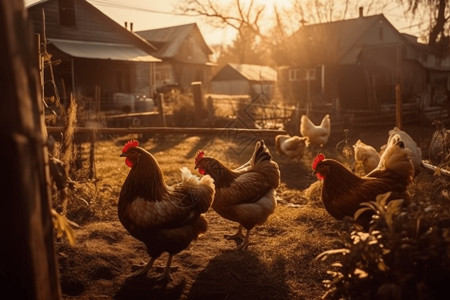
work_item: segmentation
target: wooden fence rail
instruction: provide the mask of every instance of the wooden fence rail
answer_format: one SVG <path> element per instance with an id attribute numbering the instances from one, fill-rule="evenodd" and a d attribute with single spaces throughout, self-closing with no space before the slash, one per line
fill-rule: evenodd
<path id="1" fill-rule="evenodd" d="M 118 128 L 109 128 L 87 127 L 77 127 L 74 132 L 81 133 L 91 133 L 95 132 L 98 133 L 121 134 L 147 134 L 151 133 L 158 134 L 181 134 L 204 135 L 222 135 L 226 134 L 230 135 L 245 134 L 250 134 L 262 136 L 274 137 L 279 134 L 286 134 L 286 131 L 282 130 L 266 129 L 257 129 L 235 128 L 193 128 L 171 127 L 140 127 Z M 59 133 L 64 131 L 64 127 L 47 127 L 48 133 Z"/>

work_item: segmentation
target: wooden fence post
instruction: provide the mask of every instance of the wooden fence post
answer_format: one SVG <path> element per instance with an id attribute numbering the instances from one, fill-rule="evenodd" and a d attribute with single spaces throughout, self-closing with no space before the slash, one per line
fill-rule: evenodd
<path id="1" fill-rule="evenodd" d="M 396 126 L 400 129 L 402 129 L 402 117 L 403 113 L 402 100 L 402 93 L 401 89 L 402 77 L 402 47 L 403 46 L 399 45 L 396 50 L 396 83 L 395 87 L 396 105 Z"/>
<path id="2" fill-rule="evenodd" d="M 202 82 L 193 82 L 191 83 L 194 101 L 194 118 L 195 126 L 200 126 L 203 114 L 203 99 Z"/>
<path id="3" fill-rule="evenodd" d="M 47 148 L 44 146 L 47 138 L 43 116 L 40 112 L 43 102 L 39 80 L 39 70 L 36 57 L 38 53 L 30 24 L 27 19 L 23 1 L 9 0 L 1 0 L 0 18 L 3 25 L 0 31 L 0 41 L 3 53 L 0 57 L 0 73 L 4 75 L 0 83 L 1 102 L 0 117 L 0 138 L 2 142 L 0 156 L 5 158 L 2 163 L 4 174 L 0 184 L 1 199 L 0 204 L 0 235 L 3 243 L 0 249 L 0 289 L 3 295 L 11 295 L 16 299 L 48 300 L 61 299 L 58 270 L 53 238 L 54 234 L 51 210 L 50 184 Z"/>
<path id="4" fill-rule="evenodd" d="M 166 120 L 164 106 L 165 104 L 164 93 L 160 93 L 159 96 L 159 112 L 161 117 L 161 121 L 162 125 L 160 126 L 166 127 Z"/>

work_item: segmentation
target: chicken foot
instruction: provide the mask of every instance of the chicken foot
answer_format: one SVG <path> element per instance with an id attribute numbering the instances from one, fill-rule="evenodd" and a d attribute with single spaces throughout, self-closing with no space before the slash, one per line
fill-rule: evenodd
<path id="1" fill-rule="evenodd" d="M 171 282 L 173 279 L 170 273 L 170 268 L 173 256 L 173 254 L 169 254 L 168 260 L 165 268 L 163 274 L 155 278 L 156 281 L 163 282 Z"/>
<path id="2" fill-rule="evenodd" d="M 226 238 L 229 239 L 239 240 L 243 242 L 236 247 L 236 250 L 246 250 L 249 244 L 249 238 L 250 230 L 247 230 L 245 237 L 243 233 L 242 234 L 242 229 L 243 229 L 242 225 L 239 225 L 238 230 L 234 235 L 225 235 Z"/>
<path id="3" fill-rule="evenodd" d="M 146 276 L 151 269 L 155 260 L 155 258 L 151 258 L 144 268 L 140 269 L 139 269 L 133 273 L 132 274 L 129 278 L 133 278 Z"/>
<path id="4" fill-rule="evenodd" d="M 248 248 L 249 244 L 249 240 L 250 230 L 248 229 L 246 233 L 245 237 L 242 243 L 237 246 L 236 249 L 238 251 L 242 250 L 246 250 Z"/>
<path id="5" fill-rule="evenodd" d="M 245 238 L 242 232 L 242 225 L 239 225 L 238 230 L 234 235 L 225 235 L 225 238 L 228 239 L 239 240 L 243 241 Z"/>
<path id="6" fill-rule="evenodd" d="M 164 282 L 169 282 L 173 280 L 173 279 L 170 273 L 170 268 L 173 256 L 172 254 L 169 254 L 168 260 L 164 269 L 163 273 L 155 278 L 155 281 Z M 148 272 L 152 269 L 153 264 L 155 260 L 154 258 L 151 258 L 145 267 L 134 272 L 129 278 L 130 279 L 147 276 Z"/>

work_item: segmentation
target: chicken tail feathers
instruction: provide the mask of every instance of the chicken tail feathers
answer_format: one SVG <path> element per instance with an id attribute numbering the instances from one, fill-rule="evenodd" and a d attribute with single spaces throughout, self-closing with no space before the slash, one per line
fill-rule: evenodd
<path id="1" fill-rule="evenodd" d="M 320 126 L 321 127 L 329 129 L 330 127 L 330 119 L 329 114 L 326 114 L 322 120 Z"/>
<path id="2" fill-rule="evenodd" d="M 182 185 L 189 190 L 188 191 L 191 203 L 196 207 L 196 211 L 203 213 L 207 211 L 211 205 L 214 197 L 215 191 L 215 187 L 214 180 L 208 175 L 206 175 L 201 178 L 197 176 L 192 174 L 190 170 L 186 167 L 182 167 L 180 170 L 182 175 Z"/>
<path id="3" fill-rule="evenodd" d="M 260 140 L 256 143 L 255 150 L 253 156 L 253 163 L 256 163 L 254 164 L 267 160 L 271 160 L 272 158 L 272 156 L 269 151 L 264 142 L 264 140 Z"/>

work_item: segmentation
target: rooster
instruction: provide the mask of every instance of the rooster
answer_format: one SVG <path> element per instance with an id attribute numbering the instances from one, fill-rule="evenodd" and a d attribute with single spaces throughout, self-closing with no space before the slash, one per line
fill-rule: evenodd
<path id="1" fill-rule="evenodd" d="M 329 114 L 326 114 L 319 125 L 317 126 L 309 119 L 307 115 L 302 115 L 300 125 L 300 132 L 303 137 L 307 137 L 311 145 L 323 147 L 327 142 L 329 138 L 331 130 L 331 124 Z"/>
<path id="2" fill-rule="evenodd" d="M 366 144 L 359 139 L 358 139 L 354 145 L 353 144 L 355 163 L 355 171 L 360 170 L 364 175 L 375 169 L 377 167 L 380 160 L 380 154 L 373 146 Z"/>
<path id="3" fill-rule="evenodd" d="M 305 151 L 309 145 L 308 137 L 304 137 L 285 135 L 277 135 L 275 138 L 275 146 L 278 153 L 282 155 L 286 156 L 291 159 L 301 159 L 304 155 Z"/>
<path id="4" fill-rule="evenodd" d="M 147 275 L 156 259 L 164 252 L 168 252 L 169 256 L 164 272 L 157 280 L 171 281 L 170 267 L 173 256 L 187 248 L 192 241 L 196 239 L 207 230 L 207 221 L 203 215 L 210 207 L 214 197 L 215 187 L 211 176 L 205 176 L 200 179 L 194 175 L 185 167 L 181 168 L 181 181 L 171 186 L 167 185 L 157 161 L 152 154 L 140 147 L 138 141 L 133 140 L 126 143 L 123 147 L 121 157 L 125 157 L 125 163 L 131 169 L 121 188 L 118 205 L 118 212 L 119 220 L 132 236 L 141 241 L 146 245 L 150 260 L 144 268 L 134 273 L 132 277 Z"/>
<path id="5" fill-rule="evenodd" d="M 216 192 L 212 207 L 219 215 L 226 219 L 240 223 L 236 234 L 225 237 L 243 241 L 237 246 L 236 250 L 242 250 L 247 249 L 249 242 L 249 237 L 251 229 L 258 225 L 265 223 L 268 218 L 274 211 L 277 203 L 276 198 L 276 190 L 280 183 L 280 173 L 278 164 L 273 160 L 271 155 L 263 140 L 259 140 L 256 144 L 254 152 L 250 160 L 242 166 L 234 170 L 230 169 L 220 161 L 212 157 L 205 156 L 203 151 L 198 151 L 195 160 L 195 167 L 202 175 L 210 175 L 214 180 Z M 246 233 L 245 238 L 242 232 L 244 226 Z"/>
<path id="6" fill-rule="evenodd" d="M 406 205 L 410 199 L 407 190 L 408 185 L 412 182 L 414 171 L 414 167 L 411 160 L 411 151 L 406 148 L 403 141 L 399 140 L 397 142 L 387 147 L 384 154 L 385 158 L 385 168 L 370 172 L 370 176 L 365 176 L 361 177 L 354 174 L 339 162 L 333 159 L 325 159 L 324 154 L 319 154 L 313 159 L 312 168 L 318 179 L 322 179 L 323 181 L 321 198 L 325 208 L 331 216 L 341 221 L 345 216 L 354 217 L 355 212 L 359 209 L 362 202 L 375 201 L 377 195 L 391 192 L 389 199 L 403 199 Z M 355 221 L 367 229 L 371 218 L 370 213 L 366 212 Z"/>

